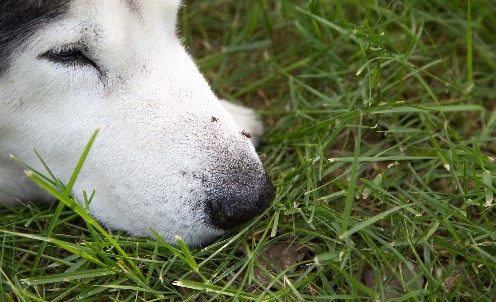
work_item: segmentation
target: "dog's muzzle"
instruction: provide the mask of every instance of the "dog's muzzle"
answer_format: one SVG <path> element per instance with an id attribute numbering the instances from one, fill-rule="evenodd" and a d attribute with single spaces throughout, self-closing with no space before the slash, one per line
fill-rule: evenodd
<path id="1" fill-rule="evenodd" d="M 226 230 L 243 223 L 252 218 L 262 213 L 270 204 L 274 197 L 274 189 L 271 182 L 266 174 L 256 180 L 247 184 L 239 184 L 236 180 L 228 179 L 215 190 L 213 196 L 210 196 L 206 205 L 210 216 L 211 224 L 220 229 Z"/>

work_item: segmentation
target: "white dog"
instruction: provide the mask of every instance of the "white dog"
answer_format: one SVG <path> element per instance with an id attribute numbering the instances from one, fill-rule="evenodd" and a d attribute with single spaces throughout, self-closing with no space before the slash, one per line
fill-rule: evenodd
<path id="1" fill-rule="evenodd" d="M 10 206 L 29 201 L 47 202 L 53 199 L 25 177 L 23 168 L 10 158 L 12 154 L 38 169 L 44 170 L 30 148 L 34 146 L 57 177 L 67 183 L 90 135 L 98 126 L 101 130 L 72 192 L 81 202 L 83 189 L 98 190 L 89 208 L 92 216 L 107 227 L 124 231 L 135 236 L 151 236 L 150 227 L 168 241 L 173 243 L 175 235 L 180 235 L 188 245 L 200 245 L 221 234 L 226 230 L 259 214 L 268 206 L 273 196 L 273 189 L 251 141 L 261 136 L 262 128 L 253 111 L 217 99 L 176 35 L 176 17 L 181 0 L 3 0 L 0 9 L 0 201 Z"/>

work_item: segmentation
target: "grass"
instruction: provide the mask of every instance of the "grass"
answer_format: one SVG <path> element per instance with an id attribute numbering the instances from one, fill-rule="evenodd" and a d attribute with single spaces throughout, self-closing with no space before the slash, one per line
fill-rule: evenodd
<path id="1" fill-rule="evenodd" d="M 493 301 L 496 294 L 495 174 L 496 72 L 496 26 L 493 20 L 496 3 L 489 1 L 324 1 L 265 1 L 206 0 L 192 1 L 179 15 L 185 43 L 219 96 L 259 108 L 267 125 L 266 142 L 260 151 L 277 190 L 277 196 L 272 208 L 262 216 L 204 248 L 190 251 L 183 245 L 172 247 L 162 241 L 128 237 L 102 229 L 64 193 L 65 187 L 56 183 L 62 202 L 49 208 L 0 209 L 0 301 L 219 301 L 224 300 L 285 301 L 380 300 L 411 301 Z"/>

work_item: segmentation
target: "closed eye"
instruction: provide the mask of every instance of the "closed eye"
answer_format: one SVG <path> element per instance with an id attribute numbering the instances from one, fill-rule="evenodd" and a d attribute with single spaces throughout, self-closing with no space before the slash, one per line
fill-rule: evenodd
<path id="1" fill-rule="evenodd" d="M 75 66 L 91 66 L 98 69 L 98 65 L 86 55 L 87 51 L 80 46 L 71 44 L 72 45 L 66 45 L 54 48 L 39 56 L 39 58 L 48 60 L 55 63 L 64 65 Z"/>

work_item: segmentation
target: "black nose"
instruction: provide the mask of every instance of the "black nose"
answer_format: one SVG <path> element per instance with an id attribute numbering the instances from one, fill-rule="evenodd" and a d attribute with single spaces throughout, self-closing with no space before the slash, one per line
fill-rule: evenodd
<path id="1" fill-rule="evenodd" d="M 221 229 L 227 230 L 248 220 L 258 215 L 269 206 L 274 197 L 274 189 L 267 175 L 263 175 L 260 179 L 249 184 L 241 184 L 228 180 L 223 187 L 216 190 L 214 196 L 210 196 L 207 205 L 211 221 L 214 226 Z"/>

